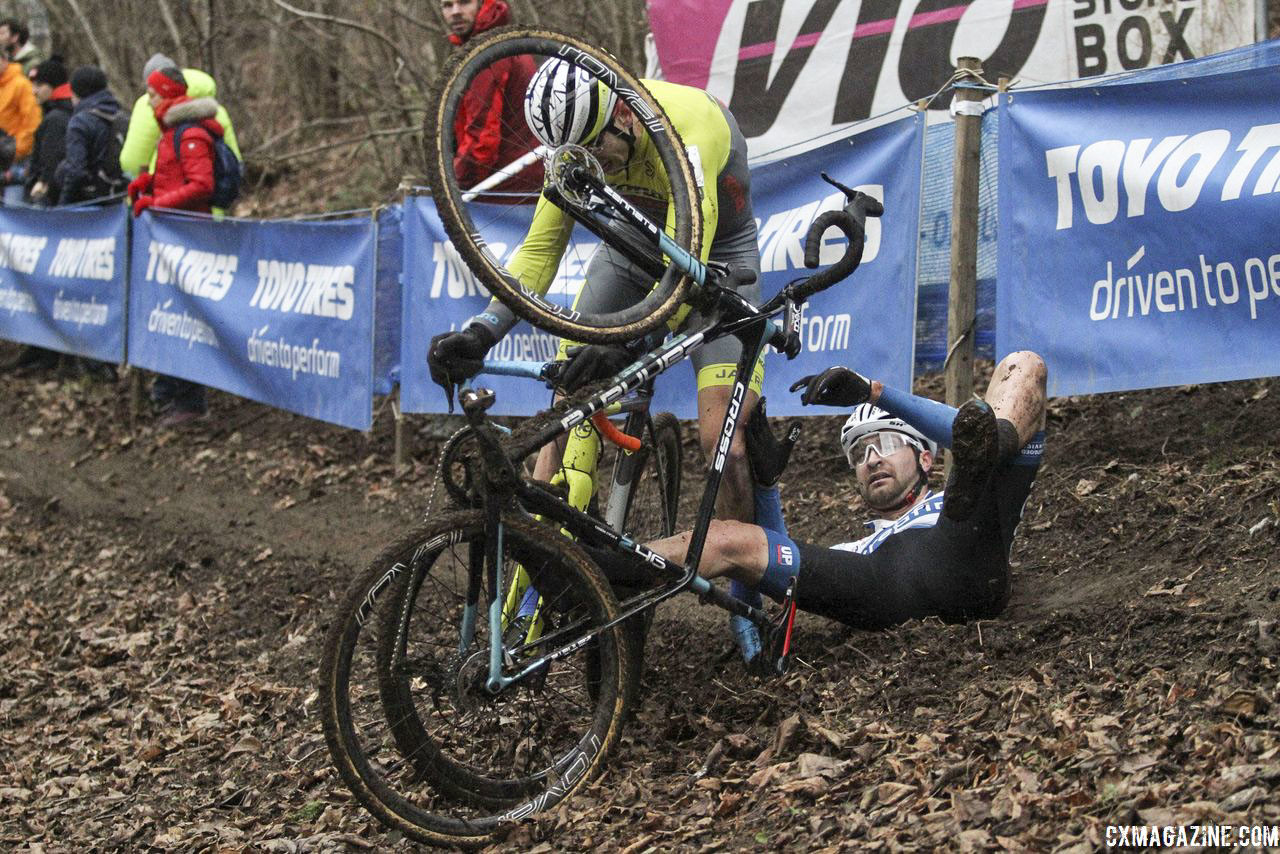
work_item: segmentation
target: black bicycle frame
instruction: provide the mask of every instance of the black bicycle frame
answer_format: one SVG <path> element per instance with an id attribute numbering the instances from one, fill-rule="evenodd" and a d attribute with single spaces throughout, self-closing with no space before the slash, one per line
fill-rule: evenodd
<path id="1" fill-rule="evenodd" d="M 729 405 L 724 415 L 685 560 L 683 565 L 677 565 L 565 502 L 561 496 L 535 481 L 522 480 L 513 487 L 520 506 L 530 513 L 554 521 L 588 544 L 632 553 L 657 572 L 666 574 L 675 584 L 636 596 L 618 619 L 596 630 L 600 632 L 663 600 L 692 587 L 703 599 L 764 626 L 769 622 L 766 613 L 724 592 L 697 574 L 733 438 L 744 414 L 743 409 L 752 371 L 767 341 L 778 343 L 785 333 L 781 327 L 733 291 L 721 289 L 718 294 L 720 315 L 700 331 L 676 336 L 620 372 L 614 385 L 567 411 L 559 421 L 552 423 L 527 441 L 530 448 L 541 447 L 679 362 L 707 342 L 733 333 L 743 344 Z M 559 649 L 546 657 L 557 657 Z"/>

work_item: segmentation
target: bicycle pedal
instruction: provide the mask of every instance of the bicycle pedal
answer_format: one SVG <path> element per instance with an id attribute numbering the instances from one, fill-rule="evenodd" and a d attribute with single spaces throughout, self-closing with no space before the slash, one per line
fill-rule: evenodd
<path id="1" fill-rule="evenodd" d="M 784 675 L 789 669 L 792 636 L 795 622 L 796 606 L 795 598 L 796 578 L 792 577 L 787 593 L 783 600 L 781 613 L 769 632 L 768 643 L 760 658 L 767 656 L 762 663 L 770 676 Z"/>

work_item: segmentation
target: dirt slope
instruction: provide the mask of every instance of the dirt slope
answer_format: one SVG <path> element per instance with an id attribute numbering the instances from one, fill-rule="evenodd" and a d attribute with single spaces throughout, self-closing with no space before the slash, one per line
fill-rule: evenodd
<path id="1" fill-rule="evenodd" d="M 1276 684 L 1280 525 L 1280 407 L 1271 380 L 1056 401 L 1051 410 L 1049 451 L 1016 548 L 1015 600 L 1003 619 L 964 626 L 916 623 L 882 634 L 854 634 L 812 616 L 800 622 L 798 665 L 782 682 L 753 680 L 733 661 L 716 612 L 687 603 L 660 614 L 649 650 L 646 698 L 610 771 L 584 796 L 517 832 L 505 845 L 544 850 L 758 848 L 1093 850 L 1110 824 L 1280 824 L 1280 704 Z M 414 421 L 414 470 L 394 480 L 390 417 L 384 412 L 368 437 L 214 394 L 215 418 L 178 435 L 163 435 L 130 418 L 127 387 L 45 377 L 8 379 L 0 408 L 0 845 L 37 850 L 314 851 L 410 848 L 382 831 L 347 795 L 329 769 L 315 708 L 313 673 L 329 611 L 346 580 L 382 542 L 429 507 L 438 424 Z M 837 419 L 814 419 L 784 483 L 792 534 L 825 542 L 844 537 L 858 519 L 858 506 L 831 439 Z M 685 483 L 701 482 L 691 447 Z"/>

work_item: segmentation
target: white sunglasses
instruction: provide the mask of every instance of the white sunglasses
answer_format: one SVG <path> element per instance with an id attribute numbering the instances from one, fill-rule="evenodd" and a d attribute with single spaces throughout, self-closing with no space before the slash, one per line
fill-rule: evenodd
<path id="1" fill-rule="evenodd" d="M 874 450 L 880 458 L 884 459 L 905 447 L 913 447 L 920 451 L 924 450 L 921 443 L 914 438 L 898 432 L 887 430 L 868 434 L 859 438 L 850 448 L 847 456 L 851 467 L 867 463 L 870 453 Z"/>

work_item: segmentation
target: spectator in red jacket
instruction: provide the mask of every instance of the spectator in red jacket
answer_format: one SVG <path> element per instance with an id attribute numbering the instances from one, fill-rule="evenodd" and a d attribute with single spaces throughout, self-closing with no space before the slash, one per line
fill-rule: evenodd
<path id="1" fill-rule="evenodd" d="M 135 217 L 150 207 L 188 210 L 208 213 L 214 186 L 214 137 L 223 135 L 222 126 L 214 117 L 219 107 L 214 98 L 190 99 L 182 72 L 175 67 L 164 67 L 151 73 L 147 80 L 150 103 L 163 133 L 158 143 L 154 174 L 144 171 L 130 183 L 128 190 Z M 161 375 L 153 383 L 151 397 L 161 416 L 159 427 L 176 427 L 205 416 L 207 408 L 204 386 L 183 379 Z M 174 139 L 181 127 L 181 137 Z"/>
<path id="2" fill-rule="evenodd" d="M 521 55 L 500 60 L 478 75 L 463 98 L 454 127 L 456 146 L 454 169 L 460 187 L 468 189 L 538 146 L 523 116 L 523 95 L 535 70 L 533 56 Z M 459 47 L 474 35 L 511 22 L 509 6 L 502 0 L 441 0 L 441 12 L 450 31 L 449 40 Z M 539 193 L 543 175 L 541 162 L 537 161 L 494 189 L 499 192 Z"/>
<path id="3" fill-rule="evenodd" d="M 223 128 L 215 118 L 219 104 L 211 97 L 193 99 L 188 96 L 186 82 L 181 71 L 171 66 L 154 71 L 148 78 L 148 97 L 163 132 L 158 143 L 154 174 L 144 171 L 129 184 L 129 191 L 135 217 L 151 206 L 208 213 L 211 209 L 210 201 L 214 188 L 214 138 L 223 136 Z M 183 129 L 180 140 L 174 140 L 180 125 Z"/>

